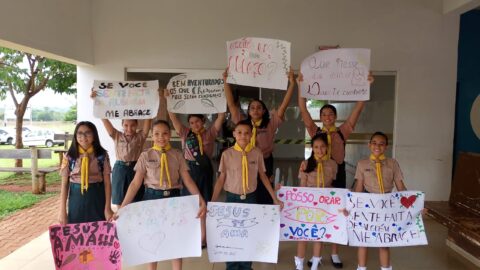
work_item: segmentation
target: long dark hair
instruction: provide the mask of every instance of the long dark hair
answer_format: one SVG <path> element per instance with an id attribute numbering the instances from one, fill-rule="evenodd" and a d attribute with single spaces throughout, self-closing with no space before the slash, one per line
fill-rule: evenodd
<path id="1" fill-rule="evenodd" d="M 320 140 L 324 142 L 326 146 L 327 144 L 328 146 L 328 138 L 326 133 L 317 133 L 311 140 L 311 145 L 312 149 L 311 156 L 308 158 L 307 163 L 307 167 L 304 172 L 309 173 L 316 169 L 317 163 L 317 162 L 314 155 L 313 146 L 315 141 Z"/>
<path id="2" fill-rule="evenodd" d="M 97 128 L 96 127 L 92 122 L 86 121 L 81 121 L 76 125 L 72 142 L 70 147 L 67 153 L 70 158 L 76 159 L 80 156 L 78 146 L 77 137 L 77 133 L 80 126 L 85 126 L 89 128 L 92 132 L 94 137 L 92 144 L 92 145 L 94 149 L 94 155 L 97 157 L 103 155 L 104 155 L 108 152 L 101 146 Z"/>
<path id="3" fill-rule="evenodd" d="M 266 128 L 270 120 L 270 116 L 269 111 L 263 101 L 259 99 L 252 99 L 249 103 L 247 110 L 247 120 L 252 121 L 251 117 L 249 114 L 249 110 L 252 103 L 255 102 L 255 101 L 260 103 L 264 111 L 263 115 L 262 116 L 262 122 L 259 128 Z"/>

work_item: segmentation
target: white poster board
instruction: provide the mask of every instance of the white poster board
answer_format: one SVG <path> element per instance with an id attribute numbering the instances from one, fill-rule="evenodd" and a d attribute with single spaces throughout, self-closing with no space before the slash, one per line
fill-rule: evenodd
<path id="1" fill-rule="evenodd" d="M 282 187 L 277 193 L 277 197 L 284 202 L 284 207 L 281 212 L 280 231 L 280 241 L 319 241 L 336 243 L 346 245 L 348 241 L 347 228 L 347 219 L 343 212 L 345 208 L 346 189 L 328 188 L 287 187 Z"/>
<path id="2" fill-rule="evenodd" d="M 350 192 L 347 195 L 347 210 L 349 211 L 348 222 L 349 245 L 353 246 L 372 247 L 386 247 L 403 246 L 428 245 L 421 212 L 424 207 L 424 193 L 417 191 L 404 191 L 385 194 L 360 193 Z"/>
<path id="3" fill-rule="evenodd" d="M 254 261 L 272 263 L 277 263 L 278 257 L 280 211 L 279 206 L 273 205 L 242 204 L 240 203 L 221 203 L 209 202 L 207 206 L 208 210 L 206 223 L 207 227 L 207 243 L 209 262 L 246 261 Z"/>
<path id="4" fill-rule="evenodd" d="M 94 99 L 94 116 L 103 119 L 151 119 L 157 116 L 159 105 L 159 93 L 158 91 L 159 85 L 157 80 L 153 81 L 99 81 L 95 80 L 92 90 L 96 91 L 96 96 Z"/>
<path id="5" fill-rule="evenodd" d="M 272 39 L 246 37 L 227 42 L 227 52 L 229 76 L 227 82 L 231 84 L 236 84 L 257 87 L 286 90 L 288 83 L 288 74 L 290 67 L 290 42 Z"/>
<path id="6" fill-rule="evenodd" d="M 199 199 L 198 195 L 187 196 L 145 201 L 130 204 L 120 210 L 119 217 L 117 221 L 117 230 L 122 249 L 123 262 L 128 266 L 177 258 L 190 257 L 197 257 L 201 256 L 201 242 L 200 219 L 196 218 L 199 208 Z"/>
<path id="7" fill-rule="evenodd" d="M 224 83 L 221 72 L 217 71 L 202 71 L 204 72 L 187 73 L 178 75 L 171 78 L 167 86 L 169 93 L 167 100 L 167 109 L 169 112 L 186 114 L 214 114 L 224 112 L 226 111 L 226 101 L 224 91 Z"/>
<path id="8" fill-rule="evenodd" d="M 370 49 L 331 49 L 329 50 L 323 50 L 311 55 L 304 59 L 301 65 L 301 72 L 303 76 L 303 81 L 301 84 L 301 90 L 302 96 L 311 99 L 322 100 L 345 101 L 357 101 L 370 99 L 370 85 L 368 81 L 368 77 L 370 69 Z"/>

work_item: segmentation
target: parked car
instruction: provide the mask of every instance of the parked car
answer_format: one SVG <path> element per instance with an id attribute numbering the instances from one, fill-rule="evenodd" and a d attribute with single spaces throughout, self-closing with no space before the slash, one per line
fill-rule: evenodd
<path id="1" fill-rule="evenodd" d="M 0 144 L 10 144 L 10 145 L 15 143 L 15 135 L 13 131 L 9 129 L 4 128 L 0 128 Z"/>
<path id="2" fill-rule="evenodd" d="M 55 132 L 51 130 L 43 129 L 33 129 L 29 132 L 25 132 L 23 136 L 23 142 L 24 146 L 37 146 L 44 145 L 47 147 L 52 147 L 55 145 L 63 145 L 65 141 L 61 140 L 55 140 L 54 138 Z"/>

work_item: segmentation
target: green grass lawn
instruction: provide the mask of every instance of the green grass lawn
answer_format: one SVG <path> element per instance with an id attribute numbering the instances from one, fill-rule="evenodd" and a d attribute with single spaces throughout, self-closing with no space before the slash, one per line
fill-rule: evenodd
<path id="1" fill-rule="evenodd" d="M 52 196 L 57 193 L 48 193 L 40 195 L 35 195 L 28 192 L 9 192 L 0 190 L 0 220 L 7 216 L 21 209 L 27 208 L 42 200 Z"/>

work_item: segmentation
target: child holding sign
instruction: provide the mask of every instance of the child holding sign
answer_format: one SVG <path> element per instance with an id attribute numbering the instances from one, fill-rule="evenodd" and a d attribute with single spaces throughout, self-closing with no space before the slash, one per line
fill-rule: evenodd
<path id="1" fill-rule="evenodd" d="M 303 187 L 312 187 L 321 188 L 332 187 L 332 183 L 335 178 L 337 171 L 337 163 L 331 159 L 328 158 L 327 152 L 328 144 L 327 135 L 323 133 L 319 133 L 314 136 L 311 141 L 312 151 L 311 155 L 309 159 L 301 163 L 299 172 L 300 186 Z M 303 266 L 307 243 L 306 241 L 299 241 L 297 244 L 297 256 L 294 257 L 295 261 L 296 270 L 303 270 Z M 313 270 L 317 270 L 322 259 L 321 254 L 322 242 L 313 242 L 313 253 L 311 269 Z"/>
<path id="2" fill-rule="evenodd" d="M 214 172 L 211 160 L 213 153 L 215 140 L 221 128 L 225 118 L 225 113 L 219 113 L 213 125 L 205 129 L 205 116 L 201 114 L 189 114 L 188 117 L 189 128 L 183 125 L 181 121 L 177 118 L 175 113 L 168 112 L 174 128 L 181 139 L 185 158 L 189 167 L 191 176 L 195 182 L 202 196 L 206 201 L 210 201 L 212 196 Z M 205 219 L 202 219 L 202 246 L 205 246 Z M 187 189 L 182 189 L 182 195 L 190 195 Z M 168 96 L 168 91 L 166 88 L 164 96 Z"/>
<path id="3" fill-rule="evenodd" d="M 369 146 L 371 153 L 369 158 L 358 161 L 355 177 L 356 181 L 354 192 L 383 193 L 388 193 L 392 192 L 394 184 L 398 191 L 405 191 L 406 187 L 403 181 L 403 176 L 398 163 L 395 159 L 390 158 L 386 158 L 384 154 L 388 145 L 388 138 L 383 132 L 375 132 L 370 139 Z M 392 268 L 390 262 L 390 251 L 388 247 L 379 247 L 379 254 L 380 264 L 382 270 L 391 270 Z M 367 247 L 359 247 L 358 252 L 358 266 L 357 270 L 366 270 L 367 254 Z"/>
<path id="4" fill-rule="evenodd" d="M 292 97 L 295 84 L 294 74 L 291 68 L 288 75 L 289 79 L 289 86 L 282 102 L 278 109 L 269 112 L 264 102 L 258 99 L 251 100 L 248 106 L 248 113 L 247 120 L 251 122 L 253 127 L 253 134 L 251 140 L 251 144 L 257 147 L 261 150 L 266 168 L 266 174 L 269 178 L 268 184 L 270 188 L 273 186 L 273 158 L 272 154 L 274 147 L 274 143 L 275 133 L 284 120 L 284 114 Z M 232 116 L 232 122 L 236 124 L 241 120 L 240 107 L 235 103 L 230 84 L 227 83 L 228 71 L 227 69 L 223 74 L 225 85 L 225 94 L 229 110 Z M 257 194 L 256 199 L 259 204 L 272 204 L 272 201 L 269 195 L 268 190 L 265 185 L 259 185 L 256 192 Z"/>
<path id="5" fill-rule="evenodd" d="M 236 140 L 236 144 L 232 147 L 224 151 L 220 160 L 219 169 L 220 175 L 217 180 L 212 197 L 212 201 L 217 201 L 223 187 L 226 192 L 226 202 L 239 203 L 256 203 L 257 174 L 265 186 L 274 203 L 283 206 L 283 203 L 278 200 L 271 186 L 268 178 L 265 172 L 266 171 L 261 150 L 250 143 L 253 128 L 250 120 L 243 120 L 238 122 L 234 130 L 234 136 Z M 227 270 L 238 269 L 251 269 L 252 262 L 227 262 Z"/>
<path id="6" fill-rule="evenodd" d="M 59 219 L 60 224 L 81 223 L 87 222 L 102 221 L 111 219 L 113 213 L 110 204 L 111 192 L 110 175 L 111 169 L 107 151 L 101 146 L 97 130 L 93 123 L 86 121 L 82 121 L 76 125 L 73 138 L 72 143 L 68 151 L 64 156 L 60 170 L 60 174 L 62 178 L 61 189 L 61 200 Z M 68 216 L 67 213 L 67 196 L 68 198 Z"/>
<path id="7" fill-rule="evenodd" d="M 117 160 L 114 165 L 112 173 L 112 204 L 119 206 L 124 198 L 128 188 L 134 177 L 134 167 L 143 149 L 144 144 L 150 130 L 152 119 L 143 120 L 143 130 L 137 131 L 138 124 L 138 120 L 134 119 L 122 119 L 122 124 L 123 132 L 115 129 L 109 119 L 102 119 L 103 124 L 107 132 L 114 142 L 116 156 Z M 134 201 L 140 201 L 143 196 L 143 190 L 140 190 L 135 197 Z M 92 88 L 91 97 L 96 98 L 96 93 Z"/>
<path id="8" fill-rule="evenodd" d="M 298 103 L 303 121 L 310 136 L 312 137 L 316 134 L 321 133 L 327 134 L 328 144 L 327 153 L 328 157 L 334 160 L 338 165 L 337 173 L 332 185 L 337 188 L 346 188 L 346 175 L 344 157 L 345 159 L 345 150 L 346 140 L 352 132 L 364 107 L 365 103 L 364 101 L 357 101 L 353 110 L 345 122 L 338 127 L 336 126 L 335 122 L 337 118 L 337 113 L 336 109 L 333 105 L 329 104 L 324 105 L 320 110 L 320 120 L 322 123 L 322 128 L 317 126 L 307 109 L 306 102 L 306 98 L 302 97 L 300 90 L 300 86 L 303 79 L 301 72 L 298 77 Z M 332 245 L 332 252 L 331 259 L 335 268 L 342 268 L 343 264 L 338 255 L 337 245 Z M 370 73 L 368 80 L 370 84 L 374 81 L 373 77 Z"/>
<path id="9" fill-rule="evenodd" d="M 176 197 L 180 196 L 180 190 L 183 186 L 180 177 L 183 181 L 183 185 L 188 189 L 191 194 L 199 194 L 199 191 L 189 173 L 189 170 L 181 151 L 176 149 L 171 149 L 170 142 L 171 131 L 168 122 L 162 120 L 158 120 L 153 124 L 152 131 L 154 146 L 141 154 L 134 169 L 136 171 L 134 179 L 129 187 L 124 200 L 120 208 L 132 202 L 135 196 L 142 185 L 145 185 L 145 192 L 142 200 L 150 200 Z M 205 217 L 206 209 L 206 204 L 200 194 L 200 207 L 198 217 Z M 178 270 L 182 268 L 182 259 L 174 259 L 172 262 L 172 268 Z M 153 262 L 148 264 L 148 269 L 152 270 L 157 268 L 157 262 Z"/>

